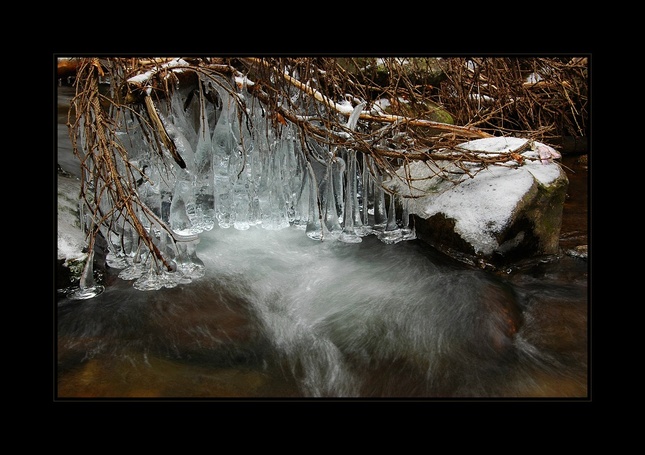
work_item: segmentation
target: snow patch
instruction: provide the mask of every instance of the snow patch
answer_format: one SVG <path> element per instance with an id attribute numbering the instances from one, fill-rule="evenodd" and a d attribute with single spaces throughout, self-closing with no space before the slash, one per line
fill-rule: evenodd
<path id="1" fill-rule="evenodd" d="M 432 163 L 414 162 L 409 167 L 410 174 L 419 179 L 427 179 L 414 182 L 415 187 L 411 191 L 406 188 L 405 183 L 397 179 L 389 181 L 386 185 L 406 194 L 418 197 L 410 199 L 409 206 L 410 212 L 426 219 L 440 213 L 455 221 L 455 231 L 478 252 L 488 256 L 500 248 L 495 235 L 508 225 L 522 199 L 536 184 L 549 185 L 561 177 L 562 171 L 558 163 L 552 162 L 545 164 L 538 160 L 525 160 L 522 166 L 490 166 L 477 172 L 473 179 L 464 174 L 459 181 L 451 182 L 436 176 L 455 166 L 450 163 Z M 495 137 L 475 140 L 460 144 L 458 148 L 486 153 L 508 153 L 516 150 L 526 144 L 527 139 L 507 137 Z M 527 150 L 523 156 L 539 158 L 535 151 Z M 535 141 L 534 148 L 542 144 Z"/>

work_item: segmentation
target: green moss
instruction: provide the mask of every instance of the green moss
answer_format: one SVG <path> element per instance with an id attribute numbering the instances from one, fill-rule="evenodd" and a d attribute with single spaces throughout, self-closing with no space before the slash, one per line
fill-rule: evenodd
<path id="1" fill-rule="evenodd" d="M 566 174 L 562 173 L 560 178 L 548 185 L 538 182 L 538 192 L 527 213 L 528 218 L 532 220 L 534 224 L 534 230 L 540 240 L 540 248 L 542 253 L 547 254 L 554 254 L 558 252 L 559 246 L 559 240 L 564 202 L 569 183 Z"/>
<path id="2" fill-rule="evenodd" d="M 69 279 L 72 284 L 79 281 L 86 263 L 86 260 L 81 260 L 71 259 L 66 262 L 67 268 L 69 272 Z"/>

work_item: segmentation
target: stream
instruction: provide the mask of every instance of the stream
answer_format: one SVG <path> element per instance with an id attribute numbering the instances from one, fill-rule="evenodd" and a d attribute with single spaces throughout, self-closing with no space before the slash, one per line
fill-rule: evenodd
<path id="1" fill-rule="evenodd" d="M 389 245 L 370 235 L 357 244 L 312 241 L 296 226 L 274 231 L 253 227 L 245 231 L 217 227 L 201 234 L 196 254 L 205 264 L 205 276 L 174 288 L 146 291 L 134 289 L 131 281 L 119 278 L 119 269 L 107 269 L 104 292 L 89 300 L 71 300 L 57 293 L 56 300 L 56 399 L 250 399 L 275 400 L 302 399 L 365 399 L 546 398 L 589 399 L 589 262 L 580 246 L 588 243 L 588 168 L 580 155 L 563 153 L 562 163 L 570 181 L 561 230 L 561 255 L 553 262 L 532 261 L 503 274 L 476 269 L 447 258 L 417 239 Z M 78 163 L 72 152 L 65 122 L 73 87 L 61 86 L 58 92 L 58 165 L 78 178 Z"/>

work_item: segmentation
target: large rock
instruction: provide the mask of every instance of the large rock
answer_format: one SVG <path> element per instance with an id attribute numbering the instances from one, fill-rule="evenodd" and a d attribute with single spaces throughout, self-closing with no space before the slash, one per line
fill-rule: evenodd
<path id="1" fill-rule="evenodd" d="M 439 250 L 460 261 L 484 267 L 500 268 L 525 259 L 558 254 L 563 205 L 568 187 L 568 178 L 558 163 L 552 160 L 560 156 L 554 149 L 536 142 L 533 148 L 522 153 L 522 164 L 512 160 L 503 165 L 491 165 L 472 173 L 473 177 L 463 174 L 458 179 L 458 183 L 436 176 L 446 171 L 460 171 L 453 162 L 413 162 L 409 168 L 410 176 L 416 180 L 412 191 L 399 179 L 390 180 L 387 185 L 414 197 L 409 200 L 409 209 L 414 218 L 417 236 Z M 527 139 L 497 137 L 476 140 L 461 144 L 461 148 L 480 151 L 491 156 L 516 150 L 526 143 Z M 402 168 L 398 175 L 404 176 Z"/>

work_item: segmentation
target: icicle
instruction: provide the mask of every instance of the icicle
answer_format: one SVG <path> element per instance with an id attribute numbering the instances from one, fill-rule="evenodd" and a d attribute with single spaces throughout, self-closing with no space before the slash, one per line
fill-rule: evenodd
<path id="1" fill-rule="evenodd" d="M 362 221 L 365 232 L 373 233 L 370 221 L 370 210 L 373 215 L 374 208 L 373 191 L 373 184 L 368 167 L 368 158 L 367 154 L 363 154 L 362 157 L 363 168 L 362 175 L 362 192 L 361 209 Z"/>
<path id="2" fill-rule="evenodd" d="M 133 282 L 133 287 L 139 290 L 154 290 L 162 288 L 163 285 L 159 277 L 159 270 L 157 265 L 157 261 L 152 251 L 148 250 L 145 260 L 142 265 L 143 270 L 140 276 Z M 153 230 L 152 225 L 150 228 L 150 237 L 154 239 Z"/>
<path id="3" fill-rule="evenodd" d="M 354 157 L 353 156 L 355 170 L 354 175 L 355 184 L 357 189 L 352 208 L 354 223 L 354 229 L 356 234 L 362 237 L 364 237 L 373 233 L 372 229 L 369 225 L 369 219 L 367 223 L 363 223 L 362 210 L 362 205 L 365 191 L 363 188 L 363 178 L 358 165 L 358 159 L 355 151 L 353 151 Z"/>
<path id="4" fill-rule="evenodd" d="M 264 124 L 266 129 L 260 127 L 256 143 L 260 152 L 262 166 L 260 179 L 257 189 L 257 195 L 261 219 L 261 228 L 269 230 L 280 230 L 289 226 L 288 205 L 288 196 L 284 183 L 288 178 L 283 167 L 285 149 L 281 145 L 276 131 L 268 124 Z"/>
<path id="5" fill-rule="evenodd" d="M 214 227 L 215 221 L 215 196 L 213 184 L 214 180 L 213 149 L 211 134 L 209 127 L 208 113 L 204 96 L 202 84 L 200 79 L 199 88 L 199 105 L 200 109 L 198 139 L 194 156 L 195 164 L 195 211 L 192 221 L 195 228 L 199 231 L 209 231 Z"/>
<path id="6" fill-rule="evenodd" d="M 169 260 L 175 259 L 176 254 L 176 250 L 174 246 L 174 241 L 171 235 L 167 231 L 162 229 L 159 234 L 158 247 L 163 256 Z M 163 270 L 166 270 L 164 266 Z"/>
<path id="7" fill-rule="evenodd" d="M 195 245 L 199 242 L 198 241 L 180 242 L 176 242 L 177 252 L 177 257 L 176 261 L 177 267 L 177 272 L 179 276 L 179 283 L 185 283 L 190 282 L 194 279 L 203 277 L 205 273 L 205 267 L 203 261 L 197 257 Z"/>
<path id="8" fill-rule="evenodd" d="M 174 232 L 183 235 L 188 235 L 199 232 L 199 229 L 194 228 L 188 213 L 187 205 L 191 202 L 194 187 L 191 182 L 182 178 L 176 182 L 172 196 L 169 210 L 168 223 Z"/>
<path id="9" fill-rule="evenodd" d="M 262 150 L 263 143 L 262 138 L 266 138 L 266 123 L 264 119 L 265 115 L 263 107 L 250 96 L 253 101 L 248 109 L 250 110 L 251 122 L 244 122 L 242 126 L 241 137 L 244 141 L 240 143 L 241 154 L 243 152 L 246 160 L 244 171 L 247 175 L 249 211 L 249 218 L 248 222 L 250 226 L 261 226 L 262 220 L 262 214 L 259 195 L 260 188 L 262 181 L 264 164 L 263 159 L 267 150 Z"/>
<path id="10" fill-rule="evenodd" d="M 104 286 L 96 283 L 94 276 L 93 264 L 94 258 L 94 250 L 92 247 L 88 253 L 86 261 L 79 283 L 79 287 L 68 293 L 67 296 L 69 299 L 80 300 L 89 299 L 101 294 L 104 290 Z"/>
<path id="11" fill-rule="evenodd" d="M 219 86 L 218 91 L 222 100 L 222 109 L 216 125 L 214 129 L 212 138 L 213 156 L 214 190 L 215 201 L 214 202 L 216 218 L 220 227 L 228 229 L 231 225 L 231 179 L 230 175 L 231 167 L 230 159 L 232 154 L 236 147 L 232 130 L 233 113 L 235 108 L 235 104 L 229 92 Z"/>
<path id="12" fill-rule="evenodd" d="M 145 261 L 142 261 L 142 248 L 143 244 L 139 239 L 138 245 L 130 266 L 123 269 L 118 275 L 120 279 L 127 280 L 133 280 L 137 279 L 142 276 L 145 271 Z"/>
<path id="13" fill-rule="evenodd" d="M 337 218 L 339 221 L 343 220 L 345 211 L 345 185 L 346 163 L 344 150 L 341 150 L 339 155 L 335 156 L 332 160 L 331 167 L 332 165 L 332 171 L 331 176 L 333 188 L 333 200 L 336 211 Z"/>
<path id="14" fill-rule="evenodd" d="M 242 169 L 236 174 L 231 176 L 232 180 L 231 195 L 231 221 L 235 229 L 240 230 L 246 230 L 250 228 L 251 224 L 250 218 L 251 216 L 251 183 L 249 169 L 250 163 L 245 163 L 240 157 L 236 157 L 237 164 L 234 169 Z M 241 154 L 245 151 L 240 150 Z"/>
<path id="15" fill-rule="evenodd" d="M 306 229 L 309 219 L 309 203 L 310 205 L 309 197 L 309 187 L 308 180 L 305 176 L 302 180 L 302 184 L 295 205 L 293 225 L 294 226 L 299 229 Z"/>
<path id="16" fill-rule="evenodd" d="M 344 241 L 348 241 L 351 243 L 358 243 L 354 236 L 362 237 L 371 233 L 371 229 L 363 224 L 361 216 L 359 196 L 359 185 L 362 191 L 362 183 L 360 179 L 356 154 L 355 149 L 345 150 L 348 168 L 346 174 L 346 194 L 344 208 L 344 226 L 343 230 L 344 236 Z M 347 122 L 347 128 L 351 131 L 355 131 L 361 112 L 367 103 L 363 102 L 355 107 Z"/>
<path id="17" fill-rule="evenodd" d="M 194 97 L 194 91 L 191 87 L 190 91 L 187 95 L 180 90 L 173 90 L 170 99 L 170 110 L 168 115 L 171 117 L 176 128 L 181 131 L 182 135 L 191 146 L 195 147 L 198 141 L 198 132 L 197 125 L 199 124 L 188 120 L 197 119 L 199 114 L 198 97 Z"/>
<path id="18" fill-rule="evenodd" d="M 133 286 L 135 289 L 142 290 L 157 290 L 163 288 L 163 282 L 160 276 L 160 271 L 154 258 L 150 254 L 148 257 L 147 271 L 144 272 L 139 278 L 134 281 Z"/>
<path id="19" fill-rule="evenodd" d="M 416 239 L 416 233 L 414 227 L 410 223 L 409 202 L 409 198 L 401 198 L 402 212 L 402 223 L 401 232 L 403 240 L 411 240 Z"/>
<path id="20" fill-rule="evenodd" d="M 373 197 L 374 201 L 373 212 L 374 219 L 373 224 L 373 229 L 379 231 L 384 230 L 387 224 L 387 213 L 385 203 L 385 194 L 382 185 L 382 176 L 377 169 L 377 176 L 375 181 L 373 184 Z"/>
<path id="21" fill-rule="evenodd" d="M 358 208 L 357 193 L 356 157 L 354 150 L 347 150 L 347 156 L 348 166 L 346 176 L 346 186 L 344 212 L 344 226 L 338 240 L 347 243 L 358 243 L 362 242 L 362 238 L 357 233 L 355 228 L 356 214 L 355 208 Z M 360 219 L 357 221 L 360 223 Z"/>
<path id="22" fill-rule="evenodd" d="M 290 224 L 294 223 L 296 216 L 296 207 L 301 185 L 302 177 L 302 170 L 299 164 L 299 157 L 296 152 L 295 141 L 289 126 L 285 126 L 282 130 L 282 137 L 279 146 L 282 152 L 284 183 L 284 189 L 285 201 L 287 212 L 287 217 Z"/>
<path id="23" fill-rule="evenodd" d="M 310 190 L 308 171 L 305 163 L 304 168 L 304 172 L 300 172 L 300 184 L 295 204 L 293 225 L 297 228 L 306 230 L 307 225 L 309 221 Z"/>
<path id="24" fill-rule="evenodd" d="M 259 201 L 257 197 L 257 186 L 259 182 L 258 168 L 260 161 L 258 146 L 254 137 L 256 121 L 262 123 L 253 117 L 258 113 L 258 107 L 252 105 L 247 108 L 247 113 L 240 118 L 235 114 L 232 119 L 232 130 L 235 140 L 236 148 L 231 156 L 231 163 L 232 197 L 231 222 L 236 230 L 246 230 L 262 221 L 259 209 Z M 246 90 L 239 95 L 242 100 L 254 98 L 245 96 Z M 251 116 L 251 121 L 247 122 L 246 114 Z"/>
<path id="25" fill-rule="evenodd" d="M 233 197 L 232 204 L 231 219 L 233 226 L 236 230 L 248 230 L 251 226 L 251 203 L 249 199 L 248 188 L 248 184 L 243 183 L 242 179 L 239 179 L 237 183 L 233 187 Z"/>
<path id="26" fill-rule="evenodd" d="M 129 264 L 136 251 L 136 247 L 138 236 L 135 229 L 131 226 L 126 224 L 123 228 L 122 241 L 122 251 L 127 260 L 129 266 Z"/>
<path id="27" fill-rule="evenodd" d="M 384 230 L 377 234 L 378 239 L 387 244 L 391 244 L 396 243 L 402 240 L 402 234 L 396 220 L 395 199 L 395 195 L 390 193 L 389 198 L 389 203 L 387 223 Z"/>
<path id="28" fill-rule="evenodd" d="M 329 232 L 329 236 L 336 239 L 342 231 L 342 229 L 339 218 L 339 205 L 344 205 L 344 201 L 341 199 L 342 195 L 339 190 L 342 188 L 342 185 L 334 185 L 335 178 L 340 177 L 341 179 L 345 169 L 345 164 L 341 157 L 335 156 L 329 162 L 326 169 L 326 176 L 322 183 L 321 194 L 323 195 L 322 208 L 323 212 L 322 214 L 325 225 Z"/>
<path id="29" fill-rule="evenodd" d="M 100 228 L 101 232 L 107 243 L 108 252 L 105 260 L 108 267 L 115 269 L 122 269 L 128 266 L 127 256 L 124 250 L 124 237 L 125 233 L 122 229 L 112 228 L 102 225 Z"/>
<path id="30" fill-rule="evenodd" d="M 267 227 L 263 221 L 262 227 L 274 230 L 284 229 L 290 225 L 289 221 L 287 197 L 283 183 L 287 178 L 284 174 L 285 170 L 282 164 L 282 151 L 279 149 L 274 152 L 271 164 L 272 168 L 272 177 L 270 195 L 270 223 Z"/>
<path id="31" fill-rule="evenodd" d="M 308 171 L 307 176 L 309 187 L 309 214 L 308 221 L 305 232 L 309 238 L 322 241 L 329 238 L 329 232 L 326 227 L 321 215 L 318 196 L 318 186 L 313 168 L 308 161 L 306 165 Z"/>

